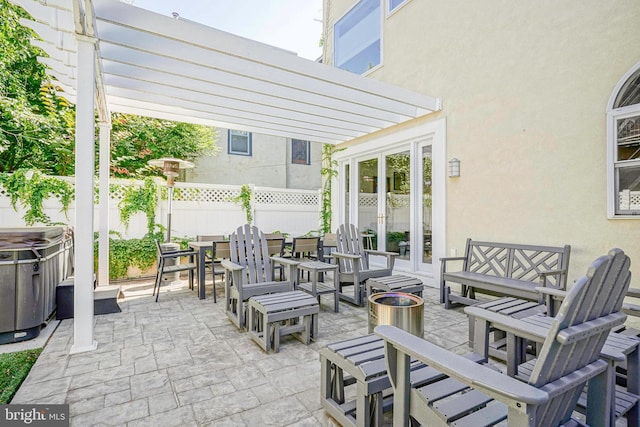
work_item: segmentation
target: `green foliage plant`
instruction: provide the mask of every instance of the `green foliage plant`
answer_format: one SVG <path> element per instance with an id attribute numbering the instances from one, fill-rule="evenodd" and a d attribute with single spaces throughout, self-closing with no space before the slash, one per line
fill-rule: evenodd
<path id="1" fill-rule="evenodd" d="M 48 225 L 52 224 L 50 217 L 45 213 L 43 204 L 45 199 L 57 197 L 62 205 L 62 211 L 67 214 L 71 202 L 74 198 L 74 189 L 71 184 L 58 178 L 45 175 L 39 171 L 33 170 L 20 169 L 11 174 L 7 173 L 0 173 L 0 183 L 10 197 L 12 206 L 15 211 L 18 211 L 18 201 L 25 210 L 23 218 L 27 226 L 31 226 L 37 223 Z"/>
<path id="2" fill-rule="evenodd" d="M 161 230 L 148 234 L 141 238 L 127 239 L 123 239 L 119 232 L 110 231 L 109 242 L 109 276 L 112 280 L 124 278 L 128 278 L 129 267 L 135 267 L 144 272 L 153 266 L 157 259 L 157 250 L 155 244 L 156 239 L 163 241 L 164 232 Z M 98 244 L 97 233 L 95 233 L 94 246 L 94 260 L 96 271 L 98 267 Z"/>
<path id="3" fill-rule="evenodd" d="M 155 214 L 158 201 L 158 187 L 153 178 L 147 176 L 142 186 L 131 186 L 126 189 L 124 196 L 118 205 L 121 221 L 127 228 L 131 218 L 136 212 L 142 212 L 146 215 L 147 221 L 147 229 L 149 234 L 153 234 L 156 225 L 155 218 Z"/>
<path id="4" fill-rule="evenodd" d="M 0 354 L 0 381 L 0 404 L 6 404 L 10 403 L 13 397 L 26 377 L 42 351 L 42 348 L 29 350 Z"/>
<path id="5" fill-rule="evenodd" d="M 230 199 L 235 203 L 239 205 L 245 213 L 246 217 L 247 223 L 251 224 L 253 219 L 252 208 L 252 204 L 253 192 L 251 187 L 247 184 L 243 184 L 241 187 L 240 194 Z"/>
<path id="6" fill-rule="evenodd" d="M 321 231 L 324 233 L 331 233 L 332 229 L 331 219 L 332 217 L 332 208 L 331 204 L 332 192 L 332 182 L 338 175 L 338 163 L 333 157 L 334 154 L 340 151 L 344 150 L 344 148 L 338 148 L 334 145 L 328 144 L 324 144 L 322 148 L 322 161 L 321 174 L 323 181 L 323 187 L 321 196 L 322 200 L 321 217 Z"/>

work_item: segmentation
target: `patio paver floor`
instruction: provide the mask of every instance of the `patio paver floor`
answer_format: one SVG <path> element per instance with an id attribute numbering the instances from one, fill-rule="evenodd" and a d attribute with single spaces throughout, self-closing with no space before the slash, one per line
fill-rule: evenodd
<path id="1" fill-rule="evenodd" d="M 279 353 L 266 353 L 244 332 L 239 332 L 224 314 L 223 290 L 218 286 L 218 304 L 213 302 L 210 280 L 207 289 L 207 300 L 198 300 L 196 291 L 190 291 L 185 281 L 163 286 L 158 304 L 151 295 L 153 284 L 138 282 L 123 285 L 124 300 L 120 300 L 121 313 L 94 316 L 94 335 L 99 347 L 93 352 L 69 354 L 73 341 L 73 319 L 61 321 L 32 370 L 11 403 L 47 404 L 69 403 L 72 426 L 109 425 L 144 426 L 307 426 L 337 426 L 320 405 L 320 366 L 318 350 L 329 343 L 367 334 L 367 309 L 340 302 L 340 313 L 333 313 L 333 299 L 329 296 L 322 297 L 318 340 L 307 346 L 292 337 L 284 337 Z M 444 310 L 438 299 L 438 290 L 425 286 L 425 338 L 439 345 L 459 353 L 471 351 L 467 345 L 467 319 L 462 309 Z"/>

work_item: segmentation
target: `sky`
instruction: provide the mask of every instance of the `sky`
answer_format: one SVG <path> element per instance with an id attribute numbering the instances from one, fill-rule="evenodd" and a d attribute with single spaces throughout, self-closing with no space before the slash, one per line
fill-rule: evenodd
<path id="1" fill-rule="evenodd" d="M 168 16 L 176 12 L 182 17 L 225 31 L 295 52 L 301 57 L 316 60 L 322 53 L 319 43 L 322 31 L 322 0 L 128 0 L 127 3 Z"/>

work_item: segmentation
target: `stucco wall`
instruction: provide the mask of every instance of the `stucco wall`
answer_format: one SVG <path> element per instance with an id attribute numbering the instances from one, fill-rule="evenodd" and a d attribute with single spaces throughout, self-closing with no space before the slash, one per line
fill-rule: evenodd
<path id="1" fill-rule="evenodd" d="M 215 156 L 205 156 L 196 160 L 194 168 L 186 171 L 186 180 L 190 182 L 233 185 L 250 184 L 269 187 L 303 189 L 310 189 L 315 190 L 321 187 L 320 163 L 321 157 L 321 144 L 311 143 L 311 165 L 291 165 L 291 142 L 288 138 L 252 133 L 252 156 L 233 155 L 228 153 L 228 133 L 226 129 L 218 129 L 218 139 L 217 144 L 220 148 L 220 152 Z"/>
<path id="2" fill-rule="evenodd" d="M 446 142 L 447 158 L 461 158 L 461 178 L 447 179 L 446 204 L 446 254 L 452 249 L 462 252 L 466 238 L 554 245 L 572 244 L 570 281 L 582 275 L 591 261 L 614 246 L 621 247 L 631 256 L 633 265 L 640 265 L 640 220 L 608 220 L 606 211 L 606 105 L 618 81 L 640 58 L 640 1 L 624 0 L 612 3 L 590 0 L 578 3 L 567 1 L 509 2 L 488 0 L 484 2 L 412 0 L 384 21 L 382 66 L 369 76 L 443 99 L 443 111 L 437 115 L 447 119 Z M 334 22 L 354 4 L 355 0 L 325 0 L 325 16 L 330 30 Z M 325 63 L 331 63 L 332 34 L 329 30 L 326 40 Z"/>

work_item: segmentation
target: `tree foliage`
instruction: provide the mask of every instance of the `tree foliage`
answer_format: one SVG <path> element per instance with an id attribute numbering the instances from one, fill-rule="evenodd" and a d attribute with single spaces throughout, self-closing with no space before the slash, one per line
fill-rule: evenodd
<path id="1" fill-rule="evenodd" d="M 216 128 L 138 116 L 114 113 L 112 117 L 112 168 L 112 175 L 120 177 L 137 177 L 153 175 L 161 175 L 161 170 L 150 168 L 147 163 L 150 160 L 165 157 L 173 157 L 188 160 L 193 160 L 202 155 L 212 155 L 218 152 L 219 148 L 216 144 Z"/>
<path id="2" fill-rule="evenodd" d="M 0 0 L 0 172 L 12 172 L 16 170 L 30 168 L 39 169 L 48 174 L 67 175 L 73 171 L 73 139 L 74 121 L 73 107 L 63 98 L 58 95 L 58 90 L 46 74 L 45 67 L 37 61 L 37 57 L 44 54 L 41 50 L 32 46 L 28 41 L 36 35 L 32 31 L 19 24 L 19 18 L 28 16 L 22 9 L 4 0 Z"/>
<path id="3" fill-rule="evenodd" d="M 37 169 L 48 175 L 73 175 L 75 159 L 75 108 L 63 97 L 64 93 L 47 74 L 45 66 L 38 62 L 37 57 L 46 55 L 40 49 L 32 46 L 28 40 L 37 36 L 31 30 L 20 25 L 19 18 L 29 16 L 24 10 L 6 0 L 0 0 L 0 172 L 10 173 L 22 169 Z M 210 155 L 217 152 L 215 128 L 143 117 L 113 113 L 112 118 L 112 163 L 111 171 L 113 176 L 138 178 L 151 175 L 157 175 L 162 172 L 148 167 L 147 161 L 155 158 L 174 157 L 191 160 L 203 155 Z"/>

